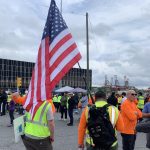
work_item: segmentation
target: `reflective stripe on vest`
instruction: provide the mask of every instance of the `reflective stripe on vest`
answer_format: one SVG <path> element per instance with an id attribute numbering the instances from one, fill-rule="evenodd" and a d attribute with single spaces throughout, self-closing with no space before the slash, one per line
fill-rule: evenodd
<path id="1" fill-rule="evenodd" d="M 116 124 L 115 119 L 115 109 L 116 108 L 112 107 L 111 116 L 111 122 L 113 126 L 114 129 L 115 126 L 115 122 Z"/>
<path id="2" fill-rule="evenodd" d="M 45 101 L 39 108 L 37 111 L 33 120 L 31 120 L 31 114 L 29 113 L 26 114 L 26 119 L 25 134 L 28 135 L 29 135 L 41 138 L 43 137 L 44 138 L 50 136 L 50 132 L 48 127 L 47 118 L 47 113 L 48 109 L 52 106 L 51 105 L 50 103 Z"/>
<path id="3" fill-rule="evenodd" d="M 118 119 L 118 109 L 114 106 L 109 106 L 108 108 L 111 124 L 112 122 L 112 124 L 114 128 Z M 86 129 L 86 142 L 91 145 L 94 145 L 93 142 L 92 138 L 89 136 L 89 132 L 87 128 Z M 98 101 L 95 103 L 97 103 L 96 107 L 102 107 L 106 104 L 108 104 L 106 102 L 102 101 Z M 89 107 L 86 107 L 85 116 L 86 114 L 86 123 L 88 119 L 88 115 Z M 114 142 L 112 146 L 116 145 L 117 144 L 117 140 L 116 142 Z M 102 106 L 100 106 L 101 103 L 105 104 Z"/>

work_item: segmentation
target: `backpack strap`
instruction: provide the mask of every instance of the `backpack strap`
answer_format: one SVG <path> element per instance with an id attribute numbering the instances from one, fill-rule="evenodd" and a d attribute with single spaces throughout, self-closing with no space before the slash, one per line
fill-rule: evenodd
<path id="1" fill-rule="evenodd" d="M 113 126 L 114 129 L 115 125 L 115 122 L 116 124 L 115 119 L 116 116 L 115 107 L 109 104 L 107 104 L 102 107 L 106 108 L 106 111 L 110 105 L 111 106 L 110 119 L 111 122 Z"/>
<path id="2" fill-rule="evenodd" d="M 89 116 L 89 111 L 92 107 L 96 107 L 94 104 L 92 105 L 87 105 L 85 109 L 86 109 L 85 113 L 86 121 L 88 120 Z"/>
<path id="3" fill-rule="evenodd" d="M 115 125 L 115 109 L 112 105 L 111 110 L 111 122 L 113 126 L 114 129 Z"/>

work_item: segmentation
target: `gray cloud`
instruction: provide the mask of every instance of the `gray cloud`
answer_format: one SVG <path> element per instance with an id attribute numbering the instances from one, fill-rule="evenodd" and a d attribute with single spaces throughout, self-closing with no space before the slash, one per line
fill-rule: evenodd
<path id="1" fill-rule="evenodd" d="M 112 27 L 107 25 L 103 23 L 100 23 L 94 27 L 95 34 L 96 34 L 101 37 L 102 36 L 108 36 L 113 29 Z"/>
<path id="2" fill-rule="evenodd" d="M 117 74 L 120 84 L 123 84 L 123 79 L 125 74 L 129 79 L 130 85 L 134 85 L 138 87 L 150 87 L 150 76 L 149 57 L 150 45 L 149 47 L 150 39 L 150 15 L 149 8 L 150 4 L 149 0 L 121 0 L 100 0 L 102 1 L 94 0 L 73 0 L 75 1 L 65 0 L 65 3 L 63 0 L 63 15 L 70 30 L 75 40 L 82 55 L 82 59 L 80 62 L 82 67 L 86 69 L 86 46 L 85 13 L 89 12 L 89 18 L 90 56 L 90 67 L 93 72 L 93 85 L 100 85 L 104 84 L 104 78 L 107 73 L 109 80 L 115 75 Z M 35 61 L 43 30 L 48 10 L 49 0 L 40 1 L 34 0 L 21 0 L 7 1 L 1 0 L 0 5 L 0 57 L 3 58 L 31 61 Z M 57 3 L 60 8 L 60 1 L 58 0 Z"/>

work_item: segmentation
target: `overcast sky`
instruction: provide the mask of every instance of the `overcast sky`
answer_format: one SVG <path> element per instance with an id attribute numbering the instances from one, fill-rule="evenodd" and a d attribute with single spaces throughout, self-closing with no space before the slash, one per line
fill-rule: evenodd
<path id="1" fill-rule="evenodd" d="M 63 0 L 63 16 L 70 30 L 74 37 L 82 56 L 82 60 L 80 62 L 81 68 L 86 68 L 86 44 L 85 13 L 88 12 L 89 14 L 90 59 L 90 70 L 91 68 L 93 73 L 92 75 L 93 85 L 100 86 L 104 84 L 105 74 L 109 80 L 116 75 L 117 75 L 120 85 L 124 85 L 124 75 L 129 79 L 129 84 L 140 88 L 145 88 L 150 87 L 150 67 L 149 63 L 150 45 L 150 0 Z M 36 59 L 41 38 L 47 15 L 50 0 L 0 0 L 0 57 L 2 58 L 35 62 Z M 55 0 L 59 8 L 60 8 L 60 0 Z"/>

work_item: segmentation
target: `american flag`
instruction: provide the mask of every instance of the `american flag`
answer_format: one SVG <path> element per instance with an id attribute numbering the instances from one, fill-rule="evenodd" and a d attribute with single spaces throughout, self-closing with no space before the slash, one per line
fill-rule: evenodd
<path id="1" fill-rule="evenodd" d="M 51 2 L 48 14 L 47 20 L 45 25 L 41 42 L 38 53 L 38 55 L 33 72 L 32 73 L 32 77 L 30 83 L 26 100 L 24 104 L 24 109 L 29 110 L 30 110 L 33 118 L 36 111 L 42 103 L 44 101 L 47 99 L 51 98 L 51 93 L 53 89 L 54 89 L 56 85 L 69 70 L 78 62 L 81 58 L 80 52 L 78 51 L 76 43 L 75 43 L 71 34 L 69 31 L 67 26 L 54 0 L 51 0 Z"/>

